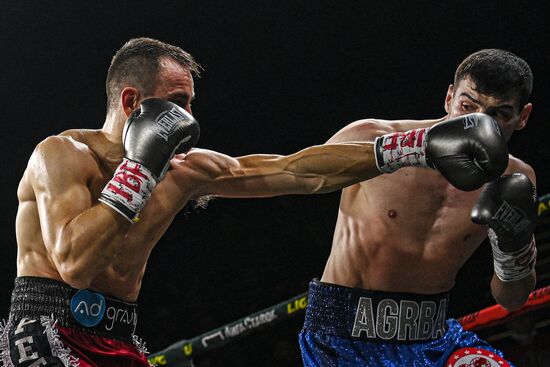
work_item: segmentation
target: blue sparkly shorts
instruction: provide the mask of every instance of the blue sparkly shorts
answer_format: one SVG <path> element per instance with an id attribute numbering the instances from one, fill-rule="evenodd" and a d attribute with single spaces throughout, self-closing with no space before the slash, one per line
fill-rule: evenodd
<path id="1" fill-rule="evenodd" d="M 473 333 L 463 330 L 462 326 L 454 319 L 447 319 L 448 293 L 429 295 L 372 291 L 345 287 L 313 280 L 310 284 L 308 304 L 303 328 L 298 337 L 305 367 L 358 366 L 388 367 L 398 366 L 415 367 L 442 366 L 496 365 L 507 366 L 512 365 L 502 359 L 502 353 L 492 347 Z"/>

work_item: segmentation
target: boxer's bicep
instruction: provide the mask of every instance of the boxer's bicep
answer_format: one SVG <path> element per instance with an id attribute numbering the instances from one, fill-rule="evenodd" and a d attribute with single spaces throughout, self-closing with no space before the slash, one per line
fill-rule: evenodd
<path id="1" fill-rule="evenodd" d="M 258 154 L 235 158 L 217 152 L 201 149 L 192 149 L 186 156 L 177 157 L 171 163 L 171 176 L 175 179 L 182 190 L 191 191 L 191 197 L 197 197 L 208 195 L 213 195 L 227 197 L 252 197 L 271 196 L 284 193 L 281 188 L 296 187 L 293 176 L 283 172 L 282 166 L 279 160 L 282 156 L 276 155 Z"/>
<path id="2" fill-rule="evenodd" d="M 178 157 L 171 162 L 172 176 L 178 183 L 182 190 L 188 191 L 191 197 L 198 197 L 206 195 L 214 195 L 230 197 L 249 197 L 258 196 L 260 187 L 256 179 L 260 176 L 265 176 L 266 172 L 261 169 L 257 169 L 267 157 L 272 157 L 265 155 L 256 155 L 263 157 L 256 160 L 256 164 L 243 165 L 239 158 L 234 158 L 221 153 L 202 149 L 193 149 L 184 156 Z"/>

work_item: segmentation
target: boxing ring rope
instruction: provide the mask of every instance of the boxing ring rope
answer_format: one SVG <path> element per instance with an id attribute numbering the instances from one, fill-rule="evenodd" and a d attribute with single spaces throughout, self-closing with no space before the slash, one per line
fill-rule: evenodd
<path id="1" fill-rule="evenodd" d="M 161 367 L 193 367 L 193 358 L 200 354 L 223 346 L 231 342 L 261 330 L 305 311 L 307 304 L 307 291 L 287 300 L 259 311 L 192 338 L 179 341 L 160 351 L 150 354 L 148 359 L 151 364 Z M 485 328 L 499 325 L 516 317 L 550 305 L 550 285 L 531 291 L 526 303 L 518 310 L 511 312 L 496 304 L 457 319 L 465 329 L 475 331 Z M 537 242 L 542 242 L 538 248 L 539 256 L 545 250 L 550 250 L 550 193 L 539 198 L 539 222 L 536 233 Z M 495 340 L 510 336 L 508 331 L 486 339 Z M 547 265 L 550 254 L 537 264 L 537 273 L 539 273 L 539 267 Z M 537 323 L 534 327 L 542 327 L 550 324 L 550 320 L 545 320 Z M 545 271 L 540 275 L 544 278 L 549 278 L 550 271 Z"/>
<path id="2" fill-rule="evenodd" d="M 307 305 L 307 291 L 287 300 L 259 311 L 237 320 L 187 340 L 182 340 L 171 345 L 161 351 L 151 354 L 148 358 L 151 364 L 156 364 L 160 366 L 179 367 L 193 366 L 192 362 L 192 358 L 207 351 L 221 347 L 230 342 L 258 331 L 304 311 Z"/>
<path id="3" fill-rule="evenodd" d="M 547 306 L 550 301 L 550 286 L 545 286 L 547 287 L 540 288 L 530 293 L 528 300 L 521 308 L 515 311 L 511 312 L 497 304 L 494 305 L 461 317 L 457 319 L 465 330 L 469 330 L 473 331 L 488 327 L 495 326 L 522 314 Z"/>

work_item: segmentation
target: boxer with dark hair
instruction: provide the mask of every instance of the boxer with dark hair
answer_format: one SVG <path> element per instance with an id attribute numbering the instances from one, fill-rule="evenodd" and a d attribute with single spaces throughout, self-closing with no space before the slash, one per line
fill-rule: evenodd
<path id="1" fill-rule="evenodd" d="M 8 323 L 1 332 L 0 348 L 4 366 L 149 366 L 135 332 L 138 316 L 136 301 L 149 255 L 176 215 L 189 200 L 207 194 L 235 197 L 266 196 L 290 193 L 305 194 L 333 191 L 371 178 L 403 166 L 431 166 L 459 187 L 476 188 L 501 175 L 508 161 L 506 144 L 495 121 L 487 115 L 476 114 L 443 122 L 430 128 L 411 131 L 379 142 L 346 142 L 310 147 L 289 156 L 257 155 L 235 158 L 211 151 L 197 149 L 185 154 L 197 141 L 200 129 L 191 112 L 191 101 L 194 97 L 193 74 L 199 72 L 199 66 L 189 54 L 177 47 L 147 37 L 128 41 L 114 56 L 107 77 L 107 116 L 100 130 L 70 130 L 42 141 L 33 152 L 18 189 L 19 207 L 16 222 L 18 252 L 17 273 Z M 394 140 L 407 149 L 390 148 Z"/>
<path id="2" fill-rule="evenodd" d="M 491 282 L 492 295 L 499 304 L 511 311 L 521 307 L 534 287 L 536 250 L 533 233 L 536 217 L 535 175 L 531 166 L 511 156 L 504 176 L 480 190 L 465 192 L 453 187 L 438 171 L 407 168 L 343 189 L 332 249 L 320 281 L 311 282 L 304 327 L 299 337 L 304 365 L 310 366 L 455 366 L 463 348 L 480 348 L 489 351 L 496 362 L 506 363 L 499 352 L 470 332 L 465 332 L 456 320 L 447 318 L 448 292 L 454 285 L 457 272 L 488 235 L 494 253 L 494 275 Z M 469 56 L 459 65 L 453 84 L 449 86 L 445 100 L 446 120 L 472 113 L 486 113 L 496 120 L 506 140 L 526 125 L 532 106 L 528 101 L 532 86 L 532 73 L 526 62 L 511 52 L 487 48 Z M 364 120 L 349 124 L 329 140 L 329 144 L 350 141 L 373 140 L 382 131 L 388 135 L 380 139 L 392 142 L 397 132 L 429 126 L 435 122 Z M 464 124 L 465 129 L 476 124 Z"/>

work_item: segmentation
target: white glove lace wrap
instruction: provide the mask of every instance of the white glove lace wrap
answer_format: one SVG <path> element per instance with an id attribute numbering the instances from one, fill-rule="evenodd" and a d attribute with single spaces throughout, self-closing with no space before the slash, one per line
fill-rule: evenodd
<path id="1" fill-rule="evenodd" d="M 498 246 L 498 239 L 493 229 L 488 229 L 488 236 L 492 247 L 494 263 L 494 272 L 499 279 L 504 282 L 508 282 L 520 280 L 526 277 L 531 273 L 535 266 L 537 252 L 535 238 L 533 236 L 531 241 L 519 250 L 511 252 L 503 252 Z"/>
<path id="2" fill-rule="evenodd" d="M 156 185 L 156 181 L 152 173 L 146 168 L 140 164 L 125 158 L 116 170 L 113 177 L 105 187 L 101 193 L 99 201 L 109 206 L 130 221 L 135 223 L 139 220 L 137 216 L 144 206 Z"/>
<path id="3" fill-rule="evenodd" d="M 375 157 L 377 166 L 380 171 L 386 173 L 391 173 L 402 167 L 411 166 L 427 166 L 425 154 L 426 146 L 426 127 L 405 132 L 398 132 L 381 136 L 375 139 L 375 144 L 376 152 Z"/>

